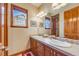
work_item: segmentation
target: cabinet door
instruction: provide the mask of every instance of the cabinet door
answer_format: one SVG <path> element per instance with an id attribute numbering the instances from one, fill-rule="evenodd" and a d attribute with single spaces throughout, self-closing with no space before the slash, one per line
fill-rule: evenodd
<path id="1" fill-rule="evenodd" d="M 61 52 L 57 51 L 56 49 L 55 52 L 55 56 L 67 56 Z"/>
<path id="2" fill-rule="evenodd" d="M 51 53 L 52 49 L 47 46 L 44 46 L 45 50 L 44 49 L 45 55 L 46 56 L 51 56 Z"/>
<path id="3" fill-rule="evenodd" d="M 44 45 L 39 42 L 37 44 L 37 52 L 38 56 L 44 56 Z"/>
<path id="4" fill-rule="evenodd" d="M 36 48 L 37 47 L 37 43 L 36 40 L 35 40 L 31 38 L 30 41 L 30 47 L 32 48 Z"/>
<path id="5" fill-rule="evenodd" d="M 77 39 L 77 25 L 78 13 L 78 8 L 76 8 L 78 7 L 74 8 L 68 11 L 64 12 L 64 29 L 65 37 L 73 39 Z"/>
<path id="6" fill-rule="evenodd" d="M 72 40 L 72 26 L 73 28 L 72 23 L 72 11 L 70 9 L 68 13 L 70 14 L 68 14 L 69 18 L 68 19 L 68 23 L 69 23 L 67 27 L 68 27 L 68 32 L 69 30 L 68 34 L 68 38 L 71 38 Z"/>
<path id="7" fill-rule="evenodd" d="M 56 50 L 52 49 L 51 54 L 51 56 L 55 56 L 55 51 Z"/>
<path id="8" fill-rule="evenodd" d="M 72 10 L 72 27 L 73 25 L 72 31 L 73 29 L 72 34 L 72 38 L 75 39 L 77 38 L 76 33 L 77 35 L 77 16 L 78 14 L 77 10 L 79 9 L 75 8 L 73 9 Z"/>
<path id="9" fill-rule="evenodd" d="M 69 20 L 69 12 L 67 11 L 65 12 L 64 13 L 64 29 L 65 37 L 68 37 L 69 29 L 68 24 L 69 26 L 68 18 Z"/>
<path id="10" fill-rule="evenodd" d="M 37 56 L 38 55 L 37 50 L 37 48 L 32 48 L 32 52 L 34 56 Z"/>
<path id="11" fill-rule="evenodd" d="M 34 55 L 37 55 L 37 49 L 36 51 L 37 47 L 37 41 L 31 38 L 30 39 L 30 46 L 31 50 Z"/>
<path id="12" fill-rule="evenodd" d="M 70 26 L 71 28 L 70 21 L 70 11 L 69 9 L 67 16 L 68 16 L 67 23 L 67 33 L 69 39 L 70 37 Z"/>

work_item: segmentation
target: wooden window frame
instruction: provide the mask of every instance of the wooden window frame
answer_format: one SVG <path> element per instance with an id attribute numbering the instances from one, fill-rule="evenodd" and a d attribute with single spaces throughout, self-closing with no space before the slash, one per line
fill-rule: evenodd
<path id="1" fill-rule="evenodd" d="M 17 6 L 13 4 L 11 4 L 11 27 L 18 28 L 28 28 L 28 10 L 21 7 Z M 26 15 L 27 19 L 26 22 L 26 26 L 14 26 L 13 23 L 13 10 L 14 8 L 25 13 L 27 13 L 27 17 Z"/>

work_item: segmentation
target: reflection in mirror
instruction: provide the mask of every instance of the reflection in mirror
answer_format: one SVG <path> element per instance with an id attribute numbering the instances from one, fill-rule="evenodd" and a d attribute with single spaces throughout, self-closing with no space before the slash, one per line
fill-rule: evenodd
<path id="1" fill-rule="evenodd" d="M 45 17 L 44 25 L 45 29 L 50 29 L 51 24 L 50 19 L 51 18 Z"/>

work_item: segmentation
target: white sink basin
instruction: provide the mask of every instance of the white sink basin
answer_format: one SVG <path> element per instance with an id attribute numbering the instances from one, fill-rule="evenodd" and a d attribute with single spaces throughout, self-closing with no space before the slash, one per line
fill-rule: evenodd
<path id="1" fill-rule="evenodd" d="M 54 39 L 46 38 L 48 37 L 45 38 L 41 36 L 32 36 L 32 37 L 37 39 L 41 41 L 44 41 L 52 45 L 54 45 L 62 47 L 71 47 L 72 44 L 68 42 L 64 41 L 62 41 Z M 60 39 L 60 38 L 59 37 L 59 39 Z"/>
<path id="2" fill-rule="evenodd" d="M 47 39 L 44 41 L 48 41 L 50 44 L 62 47 L 71 47 L 72 44 L 68 42 L 64 41 L 57 40 L 53 39 Z"/>

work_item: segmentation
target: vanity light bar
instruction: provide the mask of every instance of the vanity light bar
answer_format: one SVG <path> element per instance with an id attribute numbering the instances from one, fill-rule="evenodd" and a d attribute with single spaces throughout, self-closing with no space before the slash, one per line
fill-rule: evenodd
<path id="1" fill-rule="evenodd" d="M 68 4 L 66 3 L 60 3 L 55 6 L 53 6 L 53 10 L 58 9 L 65 6 L 66 5 Z"/>
<path id="2" fill-rule="evenodd" d="M 39 13 L 35 16 L 40 17 L 42 17 L 48 14 L 43 11 Z"/>
<path id="3" fill-rule="evenodd" d="M 46 13 L 43 14 L 39 17 L 42 17 L 48 14 Z"/>
<path id="4" fill-rule="evenodd" d="M 41 16 L 44 12 L 45 11 L 41 11 L 41 12 L 37 14 L 37 17 Z"/>

